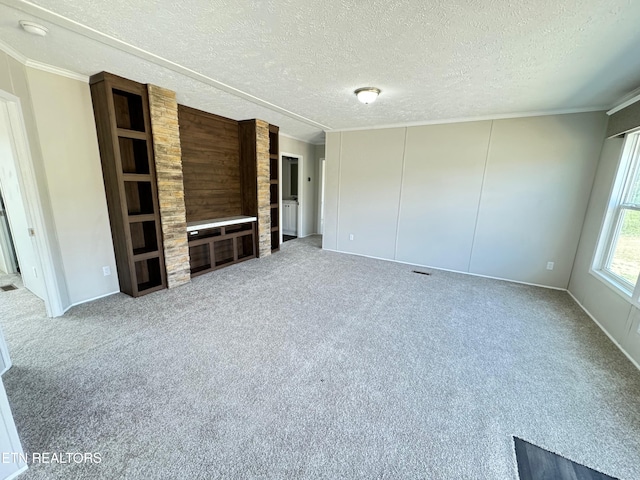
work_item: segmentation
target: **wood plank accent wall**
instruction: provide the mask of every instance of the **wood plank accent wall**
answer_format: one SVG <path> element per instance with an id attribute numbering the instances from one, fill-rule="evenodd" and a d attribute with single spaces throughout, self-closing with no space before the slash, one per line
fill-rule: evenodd
<path id="1" fill-rule="evenodd" d="M 184 106 L 178 105 L 179 128 L 182 152 L 182 160 L 186 215 L 187 222 L 234 216 L 243 214 L 240 173 L 240 151 L 238 129 L 239 122 Z"/>
<path id="2" fill-rule="evenodd" d="M 175 92 L 149 84 L 148 89 L 158 192 L 167 280 L 168 287 L 172 288 L 190 282 L 190 265 L 185 208 L 180 139 L 178 121 L 178 109 Z"/>

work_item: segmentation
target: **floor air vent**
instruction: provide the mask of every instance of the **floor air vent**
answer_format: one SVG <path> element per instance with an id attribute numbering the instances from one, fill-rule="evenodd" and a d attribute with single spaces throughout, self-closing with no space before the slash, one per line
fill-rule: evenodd
<path id="1" fill-rule="evenodd" d="M 1 286 L 0 289 L 3 291 L 8 291 L 15 290 L 18 288 L 13 285 L 8 285 L 4 286 Z"/>
<path id="2" fill-rule="evenodd" d="M 431 273 L 425 272 L 414 270 L 411 272 L 414 273 L 422 275 L 427 275 L 427 276 L 431 275 Z"/>

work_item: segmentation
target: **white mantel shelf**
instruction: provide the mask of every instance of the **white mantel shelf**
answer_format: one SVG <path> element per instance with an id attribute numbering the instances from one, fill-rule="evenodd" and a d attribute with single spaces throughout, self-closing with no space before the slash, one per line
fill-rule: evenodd
<path id="1" fill-rule="evenodd" d="M 187 223 L 187 232 L 191 232 L 196 231 L 201 229 L 205 229 L 219 227 L 236 224 L 254 222 L 252 221 L 257 221 L 257 217 L 245 216 L 235 216 L 233 217 L 227 217 Z"/>

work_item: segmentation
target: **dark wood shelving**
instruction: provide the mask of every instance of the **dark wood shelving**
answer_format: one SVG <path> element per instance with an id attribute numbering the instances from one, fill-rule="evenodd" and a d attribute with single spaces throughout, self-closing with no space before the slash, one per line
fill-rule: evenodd
<path id="1" fill-rule="evenodd" d="M 128 182 L 151 182 L 152 178 L 150 174 L 123 173 L 122 177 L 123 181 Z"/>
<path id="2" fill-rule="evenodd" d="M 90 82 L 106 194 L 120 286 L 121 291 L 135 297 L 166 288 L 166 275 L 162 243 L 162 238 L 148 101 L 148 95 L 146 86 L 104 72 L 91 77 Z"/>
<path id="3" fill-rule="evenodd" d="M 189 236 L 189 249 L 192 277 L 210 272 L 226 266 L 248 260 L 256 257 L 256 221 L 248 223 L 242 223 L 199 230 L 197 234 Z"/>
<path id="4" fill-rule="evenodd" d="M 128 215 L 127 221 L 130 223 L 144 222 L 151 221 L 155 221 L 157 215 L 153 214 L 140 214 L 138 215 Z"/>
<path id="5" fill-rule="evenodd" d="M 152 251 L 141 253 L 137 253 L 137 249 L 134 249 L 134 253 L 133 257 L 135 262 L 140 261 L 158 257 L 158 252 L 156 251 Z"/>
<path id="6" fill-rule="evenodd" d="M 272 253 L 278 251 L 280 244 L 280 223 L 279 219 L 280 215 L 279 182 L 280 175 L 279 168 L 279 127 L 270 124 L 269 129 L 269 142 L 270 164 L 270 194 L 271 216 L 271 249 Z"/>
<path id="7" fill-rule="evenodd" d="M 117 136 L 132 139 L 146 140 L 147 136 L 147 132 L 121 128 L 117 128 Z"/>

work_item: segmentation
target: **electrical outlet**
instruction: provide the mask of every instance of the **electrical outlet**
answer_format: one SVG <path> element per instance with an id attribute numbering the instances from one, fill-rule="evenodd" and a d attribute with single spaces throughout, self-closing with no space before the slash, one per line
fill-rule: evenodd
<path id="1" fill-rule="evenodd" d="M 352 234 L 349 235 L 349 240 L 352 241 L 354 240 L 354 235 Z"/>
<path id="2" fill-rule="evenodd" d="M 551 261 L 547 263 L 547 270 L 553 270 L 554 268 L 554 262 L 551 262 Z"/>
<path id="3" fill-rule="evenodd" d="M 109 276 L 111 275 L 111 271 L 109 266 L 103 266 L 103 275 L 105 276 Z"/>

